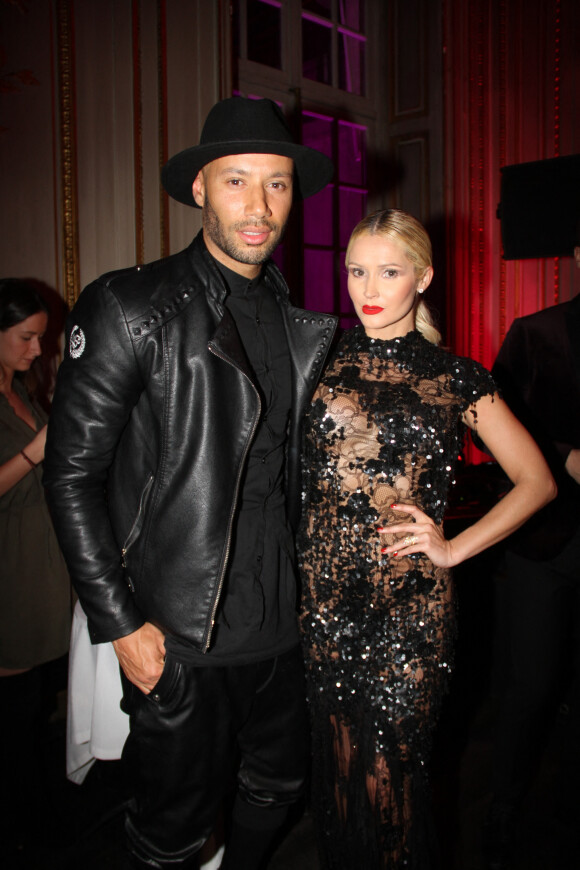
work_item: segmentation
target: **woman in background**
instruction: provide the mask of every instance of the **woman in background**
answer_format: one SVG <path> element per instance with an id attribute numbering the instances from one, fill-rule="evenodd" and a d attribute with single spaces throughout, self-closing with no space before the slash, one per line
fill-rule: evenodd
<path id="1" fill-rule="evenodd" d="M 304 455 L 304 512 L 299 547 L 303 586 L 302 617 L 313 727 L 313 801 L 324 867 L 345 870 L 428 869 L 438 865 L 426 773 L 434 727 L 453 658 L 454 608 L 449 569 L 507 536 L 556 494 L 554 482 L 538 448 L 498 395 L 490 374 L 477 363 L 439 349 L 440 338 L 422 298 L 433 277 L 431 244 L 423 225 L 399 209 L 372 214 L 355 227 L 346 252 L 349 294 L 362 325 L 344 334 L 315 394 L 306 422 Z M 449 488 L 466 425 L 477 431 L 514 484 L 510 492 L 481 519 L 448 541 L 441 528 Z"/>
<path id="2" fill-rule="evenodd" d="M 46 438 L 46 415 L 29 391 L 32 365 L 41 353 L 41 341 L 48 323 L 48 307 L 29 282 L 18 279 L 0 279 L 0 712 L 0 744 L 2 756 L 2 784 L 4 841 L 20 848 L 24 836 L 34 825 L 34 809 L 38 809 L 39 727 L 43 710 L 43 665 L 63 657 L 68 650 L 71 620 L 71 592 L 67 571 L 53 529 L 44 497 L 41 466 Z"/>

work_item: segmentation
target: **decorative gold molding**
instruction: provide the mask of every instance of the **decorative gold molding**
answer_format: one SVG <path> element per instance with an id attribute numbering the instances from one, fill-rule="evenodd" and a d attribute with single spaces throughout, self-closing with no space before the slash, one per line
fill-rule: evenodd
<path id="1" fill-rule="evenodd" d="M 140 0 L 132 0 L 132 47 L 133 69 L 133 118 L 134 140 L 134 186 L 135 208 L 135 248 L 136 262 L 142 264 L 145 258 L 144 247 L 144 203 L 143 180 L 143 135 L 142 124 L 143 120 L 142 87 L 141 32 L 140 5 Z"/>
<path id="2" fill-rule="evenodd" d="M 167 94 L 167 33 L 166 0 L 158 0 L 157 4 L 158 48 L 158 98 L 159 102 L 158 123 L 158 139 L 160 170 L 168 158 Z M 168 196 L 160 184 L 160 243 L 161 257 L 169 255 L 169 221 Z"/>
<path id="3" fill-rule="evenodd" d="M 59 88 L 61 176 L 63 256 L 64 262 L 64 280 L 63 297 L 71 309 L 80 293 L 79 268 L 76 130 L 75 80 L 74 53 L 73 0 L 57 0 L 58 74 Z"/>

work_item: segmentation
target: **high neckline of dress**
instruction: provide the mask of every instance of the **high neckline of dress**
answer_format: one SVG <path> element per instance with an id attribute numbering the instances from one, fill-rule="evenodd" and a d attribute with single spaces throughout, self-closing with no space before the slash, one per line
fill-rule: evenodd
<path id="1" fill-rule="evenodd" d="M 345 334 L 346 344 L 349 350 L 366 352 L 372 355 L 380 357 L 393 357 L 414 350 L 426 340 L 418 330 L 412 330 L 404 335 L 389 339 L 373 338 L 367 335 L 362 325 L 357 325 Z"/>

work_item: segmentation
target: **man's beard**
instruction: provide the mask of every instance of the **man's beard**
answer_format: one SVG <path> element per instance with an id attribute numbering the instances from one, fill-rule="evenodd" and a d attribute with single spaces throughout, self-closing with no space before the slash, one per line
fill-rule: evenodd
<path id="1" fill-rule="evenodd" d="M 235 261 L 245 264 L 258 265 L 264 263 L 282 240 L 285 226 L 281 228 L 276 224 L 265 219 L 258 221 L 248 220 L 231 225 L 227 232 L 206 195 L 202 211 L 204 232 L 220 250 Z M 255 247 L 242 245 L 236 241 L 235 234 L 238 230 L 248 229 L 254 227 L 267 228 L 271 231 L 268 240 L 263 244 Z"/>

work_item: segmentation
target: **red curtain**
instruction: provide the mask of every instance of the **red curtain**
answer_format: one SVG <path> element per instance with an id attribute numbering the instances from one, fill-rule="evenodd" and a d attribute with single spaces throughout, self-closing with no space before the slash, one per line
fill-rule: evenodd
<path id="1" fill-rule="evenodd" d="M 580 68 L 579 64 L 580 4 L 574 0 L 443 0 L 446 165 L 445 174 L 449 288 L 447 336 L 454 350 L 490 366 L 514 317 L 527 314 L 572 297 L 580 286 L 580 273 L 576 275 L 572 256 L 552 259 L 505 261 L 502 257 L 500 222 L 496 215 L 500 196 L 501 166 L 580 153 Z"/>

